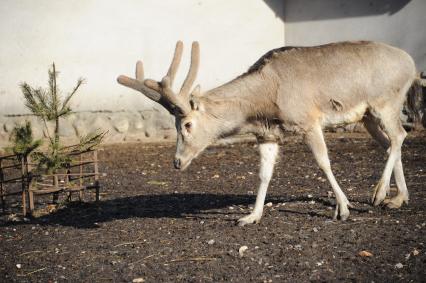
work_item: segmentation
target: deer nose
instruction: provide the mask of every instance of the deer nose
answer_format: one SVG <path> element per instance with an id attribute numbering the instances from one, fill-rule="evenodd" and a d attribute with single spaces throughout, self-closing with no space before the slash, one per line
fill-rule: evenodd
<path id="1" fill-rule="evenodd" d="M 175 168 L 178 169 L 182 168 L 181 167 L 181 160 L 179 159 L 175 159 L 173 163 Z"/>

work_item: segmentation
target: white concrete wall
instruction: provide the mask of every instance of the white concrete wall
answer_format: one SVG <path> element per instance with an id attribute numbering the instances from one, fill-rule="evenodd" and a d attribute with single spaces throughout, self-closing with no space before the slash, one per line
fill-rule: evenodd
<path id="1" fill-rule="evenodd" d="M 149 100 L 117 84 L 116 77 L 120 74 L 133 74 L 135 61 L 143 58 L 147 78 L 161 79 L 167 70 L 177 40 L 183 40 L 186 47 L 182 64 L 176 85 L 180 84 L 186 74 L 191 40 L 198 40 L 201 45 L 201 66 L 197 82 L 205 89 L 213 87 L 230 79 L 246 70 L 257 58 L 270 49 L 284 45 L 284 23 L 265 2 L 257 0 L 123 0 L 119 1 L 95 0 L 0 0 L 0 115 L 23 113 L 24 109 L 18 83 L 24 81 L 36 86 L 46 86 L 47 70 L 50 64 L 54 61 L 61 72 L 59 82 L 62 89 L 66 91 L 70 90 L 79 76 L 87 78 L 87 84 L 83 86 L 74 101 L 74 110 L 137 110 L 149 108 L 153 105 Z M 280 0 L 268 0 L 278 6 L 283 6 Z"/>
<path id="2" fill-rule="evenodd" d="M 426 70 L 426 0 L 420 0 L 338 0 L 286 0 L 284 10 L 286 45 L 314 45 L 343 40 L 367 40 L 382 41 L 401 48 L 405 50 L 413 56 L 419 70 Z"/>

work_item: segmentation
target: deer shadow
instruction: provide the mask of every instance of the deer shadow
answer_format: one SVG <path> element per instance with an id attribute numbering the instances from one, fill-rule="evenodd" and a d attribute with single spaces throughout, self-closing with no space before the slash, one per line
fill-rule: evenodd
<path id="1" fill-rule="evenodd" d="M 53 225 L 68 226 L 83 229 L 87 229 L 98 228 L 100 223 L 123 219 L 140 218 L 194 218 L 203 219 L 215 217 L 218 215 L 228 214 L 236 217 L 226 218 L 227 221 L 234 221 L 244 214 L 248 213 L 249 209 L 242 211 L 230 211 L 227 207 L 234 206 L 242 206 L 246 208 L 250 205 L 254 205 L 255 200 L 255 196 L 251 195 L 247 195 L 225 194 L 176 193 L 174 194 L 142 195 L 118 198 L 98 201 L 99 202 L 70 202 L 56 211 L 46 215 L 31 219 L 31 223 L 47 226 Z M 283 202 L 288 203 L 304 202 L 313 200 L 325 206 L 335 206 L 335 201 L 325 197 L 291 197 L 271 196 L 266 199 L 266 203 L 271 202 L 274 204 Z M 293 213 L 302 214 L 313 217 L 329 218 L 326 214 L 318 213 L 309 208 L 305 211 L 284 209 L 279 208 L 278 211 L 284 213 Z M 1 226 L 7 226 L 25 224 L 25 222 L 8 222 L 0 225 Z M 224 207 L 228 210 L 223 211 Z M 361 210 L 358 212 L 365 212 Z"/>

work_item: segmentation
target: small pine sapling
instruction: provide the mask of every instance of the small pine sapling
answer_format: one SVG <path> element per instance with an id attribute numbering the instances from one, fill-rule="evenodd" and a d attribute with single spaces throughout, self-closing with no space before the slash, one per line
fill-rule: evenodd
<path id="1" fill-rule="evenodd" d="M 68 151 L 60 142 L 60 119 L 69 116 L 72 112 L 70 105 L 71 98 L 75 95 L 77 91 L 85 81 L 83 78 L 79 78 L 74 88 L 62 99 L 60 90 L 57 85 L 57 77 L 59 73 L 56 69 L 54 62 L 48 72 L 48 89 L 31 87 L 28 83 L 22 83 L 20 87 L 25 99 L 25 104 L 28 109 L 43 122 L 46 135 L 49 140 L 48 152 L 34 152 L 32 156 L 38 162 L 40 167 L 51 173 L 57 169 L 65 167 L 70 161 L 67 155 Z M 98 131 L 85 137 L 81 138 L 78 148 L 83 148 L 90 149 L 100 144 L 106 133 Z M 47 122 L 54 122 L 54 130 L 53 137 L 50 132 Z"/>
<path id="2" fill-rule="evenodd" d="M 24 125 L 16 126 L 13 130 L 11 134 L 9 139 L 12 144 L 12 146 L 6 148 L 7 152 L 12 152 L 17 155 L 19 160 L 26 160 L 28 156 L 42 144 L 42 140 L 38 139 L 34 140 L 30 121 L 26 121 Z"/>

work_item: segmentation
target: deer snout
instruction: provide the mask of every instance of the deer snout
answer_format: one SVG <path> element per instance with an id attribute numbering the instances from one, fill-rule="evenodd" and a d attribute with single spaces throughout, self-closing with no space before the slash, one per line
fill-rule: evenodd
<path id="1" fill-rule="evenodd" d="M 175 158 L 173 162 L 175 169 L 181 169 L 181 164 L 182 166 L 181 161 L 181 160 L 177 158 L 176 160 Z"/>

